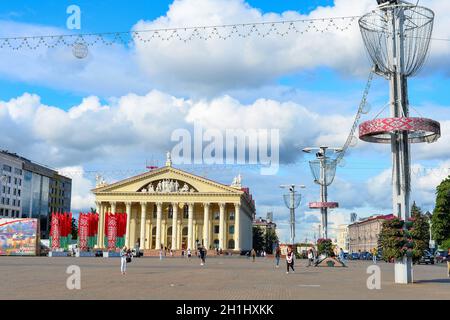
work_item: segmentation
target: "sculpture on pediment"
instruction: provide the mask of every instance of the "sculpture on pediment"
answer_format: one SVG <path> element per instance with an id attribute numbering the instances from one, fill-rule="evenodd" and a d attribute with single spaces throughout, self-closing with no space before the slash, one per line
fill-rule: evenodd
<path id="1" fill-rule="evenodd" d="M 182 188 L 181 191 L 182 192 L 188 192 L 189 190 L 189 186 L 185 183 Z"/>
<path id="2" fill-rule="evenodd" d="M 105 181 L 101 175 L 97 174 L 95 180 L 96 178 L 96 187 L 102 187 L 107 185 L 106 181 Z"/>
<path id="3" fill-rule="evenodd" d="M 232 181 L 231 187 L 240 188 L 242 187 L 241 182 L 242 179 L 241 174 L 237 174 L 239 175 L 233 178 L 233 183 Z"/>
<path id="4" fill-rule="evenodd" d="M 196 192 L 196 190 L 195 189 L 190 187 L 186 182 L 183 186 L 184 187 L 180 188 L 180 182 L 177 180 L 163 179 L 165 180 L 160 180 L 157 184 L 155 182 L 153 183 L 149 183 L 146 187 L 146 188 L 141 189 L 141 192 L 156 193 L 154 192 L 163 193 L 168 193 L 189 192 Z M 156 184 L 156 187 L 154 185 Z"/>

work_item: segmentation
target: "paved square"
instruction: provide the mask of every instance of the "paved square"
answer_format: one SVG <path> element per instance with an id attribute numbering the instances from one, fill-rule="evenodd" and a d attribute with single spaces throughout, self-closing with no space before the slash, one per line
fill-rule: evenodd
<path id="1" fill-rule="evenodd" d="M 350 262 L 348 268 L 307 268 L 304 260 L 296 260 L 296 273 L 286 274 L 284 260 L 279 269 L 275 269 L 273 260 L 268 258 L 258 258 L 254 263 L 244 257 L 208 257 L 206 266 L 201 266 L 198 258 L 187 259 L 176 257 L 167 257 L 161 261 L 157 258 L 144 258 L 136 259 L 128 265 L 128 272 L 124 277 L 120 273 L 120 262 L 118 258 L 92 258 L 0 257 L 0 299 L 228 299 L 397 299 L 450 299 L 450 279 L 446 278 L 446 265 L 428 265 L 413 266 L 416 283 L 408 285 L 393 285 L 394 269 L 393 264 L 379 263 L 381 270 L 381 290 L 368 290 L 366 283 L 369 276 L 366 271 L 371 262 L 360 261 Z M 65 270 L 71 265 L 78 265 L 81 269 L 81 290 L 69 290 L 66 286 L 68 275 Z"/>

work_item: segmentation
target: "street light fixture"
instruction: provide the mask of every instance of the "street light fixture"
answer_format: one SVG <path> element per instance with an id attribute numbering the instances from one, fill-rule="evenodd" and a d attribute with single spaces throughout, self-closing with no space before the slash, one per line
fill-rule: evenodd
<path id="1" fill-rule="evenodd" d="M 285 204 L 290 210 L 290 236 L 291 244 L 294 245 L 295 241 L 295 210 L 300 204 L 301 198 L 301 194 L 296 191 L 295 188 L 297 187 L 302 188 L 306 188 L 306 186 L 304 185 L 298 185 L 292 184 L 290 185 L 280 185 L 280 188 L 284 188 L 289 189 L 289 194 L 287 194 L 283 195 L 284 200 Z"/>
<path id="2" fill-rule="evenodd" d="M 327 223 L 328 213 L 328 208 L 338 208 L 338 202 L 328 202 L 327 197 L 327 187 L 333 182 L 335 175 L 337 161 L 327 156 L 327 152 L 331 151 L 335 153 L 343 152 L 343 148 L 337 147 L 319 146 L 321 147 L 312 147 L 304 148 L 302 151 L 306 153 L 311 153 L 315 151 L 316 159 L 309 161 L 310 168 L 316 184 L 320 184 L 320 202 L 313 202 L 309 203 L 309 208 L 314 209 L 320 209 L 322 221 L 322 238 L 327 239 L 328 237 Z"/>

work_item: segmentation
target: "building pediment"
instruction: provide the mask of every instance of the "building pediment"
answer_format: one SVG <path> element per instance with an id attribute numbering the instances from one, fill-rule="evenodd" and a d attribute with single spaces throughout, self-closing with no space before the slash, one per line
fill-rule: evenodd
<path id="1" fill-rule="evenodd" d="M 150 171 L 137 176 L 122 180 L 112 184 L 106 185 L 93 189 L 93 194 L 104 193 L 147 193 L 154 194 L 179 193 L 183 194 L 192 193 L 220 193 L 243 194 L 241 190 L 221 184 L 199 176 L 171 167 L 166 166 L 162 168 Z"/>

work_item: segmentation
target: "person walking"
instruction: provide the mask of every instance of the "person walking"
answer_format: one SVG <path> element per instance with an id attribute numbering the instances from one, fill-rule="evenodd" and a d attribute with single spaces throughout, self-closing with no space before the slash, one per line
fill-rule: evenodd
<path id="1" fill-rule="evenodd" d="M 256 255 L 256 251 L 253 249 L 252 248 L 251 253 L 252 261 L 255 262 Z"/>
<path id="2" fill-rule="evenodd" d="M 286 256 L 287 270 L 286 274 L 290 273 L 289 272 L 289 268 L 291 268 L 293 273 L 294 271 L 295 273 L 294 266 L 294 254 L 291 247 L 288 247 L 288 250 Z"/>
<path id="3" fill-rule="evenodd" d="M 199 249 L 200 253 L 201 263 L 202 266 L 205 265 L 206 251 L 206 250 L 203 246 Z"/>
<path id="4" fill-rule="evenodd" d="M 121 274 L 124 275 L 126 274 L 126 270 L 128 254 L 128 251 L 126 246 L 125 246 L 121 249 L 120 253 L 121 269 Z"/>
<path id="5" fill-rule="evenodd" d="M 281 256 L 281 250 L 279 246 L 277 246 L 275 251 L 276 267 L 277 268 L 279 268 L 279 264 Z"/>
<path id="6" fill-rule="evenodd" d="M 187 258 L 190 260 L 192 253 L 191 255 L 191 251 L 189 247 L 187 250 Z"/>
<path id="7" fill-rule="evenodd" d="M 345 259 L 344 252 L 342 248 L 340 248 L 339 255 L 339 259 L 341 262 L 341 263 L 345 265 Z"/>
<path id="8" fill-rule="evenodd" d="M 314 261 L 314 254 L 312 249 L 310 248 L 308 251 L 307 257 L 308 259 L 308 263 L 307 267 L 311 267 L 309 266 L 313 265 Z"/>
<path id="9" fill-rule="evenodd" d="M 164 259 L 163 258 L 163 246 L 161 245 L 159 253 L 160 260 Z"/>
<path id="10" fill-rule="evenodd" d="M 377 262 L 377 256 L 378 252 L 377 248 L 373 248 L 372 253 L 372 259 L 374 264 L 378 263 Z"/>

